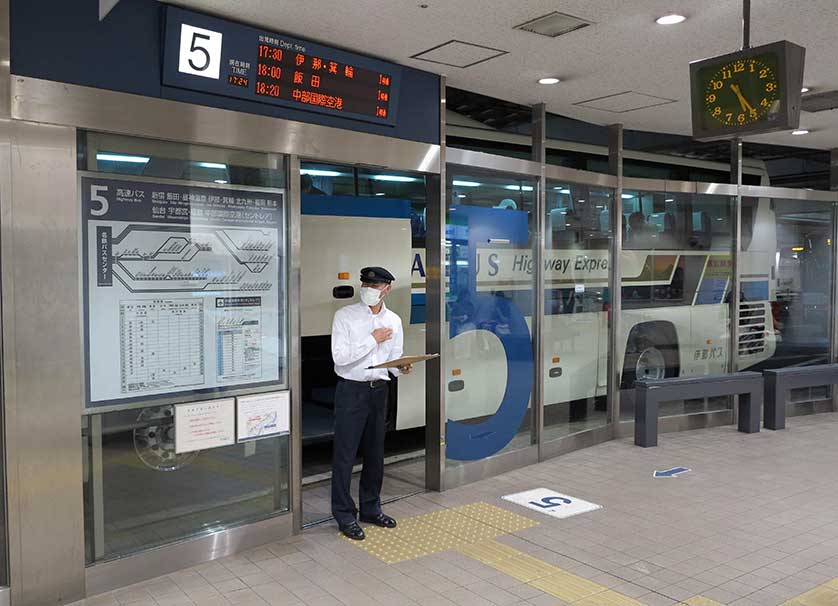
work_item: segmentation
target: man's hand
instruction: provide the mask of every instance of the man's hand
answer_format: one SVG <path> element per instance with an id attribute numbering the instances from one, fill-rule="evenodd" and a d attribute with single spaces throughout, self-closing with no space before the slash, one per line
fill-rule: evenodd
<path id="1" fill-rule="evenodd" d="M 406 364 L 408 365 L 399 366 L 398 369 L 399 370 L 401 374 L 405 374 L 406 375 L 411 373 L 412 371 L 412 364 Z"/>
<path id="2" fill-rule="evenodd" d="M 372 335 L 378 344 L 380 344 L 386 341 L 391 339 L 393 333 L 392 329 L 386 328 L 378 328 L 372 332 Z"/>

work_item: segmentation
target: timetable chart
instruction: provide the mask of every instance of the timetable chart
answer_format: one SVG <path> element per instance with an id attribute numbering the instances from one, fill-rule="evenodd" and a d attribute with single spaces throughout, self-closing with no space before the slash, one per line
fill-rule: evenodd
<path id="1" fill-rule="evenodd" d="M 204 319 L 203 299 L 157 299 L 141 301 L 125 301 L 120 303 L 119 317 L 120 323 L 121 392 L 126 395 L 134 393 L 202 385 L 205 380 L 205 364 L 203 343 Z"/>
<path id="2" fill-rule="evenodd" d="M 391 75 L 357 67 L 347 63 L 341 63 L 327 58 L 290 50 L 263 42 L 258 45 L 257 75 L 255 93 L 259 95 L 294 101 L 299 103 L 324 107 L 330 109 L 386 119 L 389 114 Z"/>
<path id="3" fill-rule="evenodd" d="M 262 372 L 261 345 L 262 340 L 261 323 L 261 297 L 228 297 L 216 299 L 217 377 L 219 381 L 239 381 L 243 379 L 260 380 Z"/>

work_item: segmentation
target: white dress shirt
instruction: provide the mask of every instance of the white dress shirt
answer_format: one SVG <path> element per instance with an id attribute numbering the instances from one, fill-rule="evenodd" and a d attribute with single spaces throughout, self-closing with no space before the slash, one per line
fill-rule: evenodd
<path id="1" fill-rule="evenodd" d="M 391 380 L 387 369 L 367 369 L 369 367 L 399 358 L 403 355 L 403 330 L 401 320 L 397 314 L 387 309 L 382 301 L 379 314 L 374 314 L 370 307 L 361 302 L 340 308 L 335 314 L 332 328 L 331 345 L 336 374 L 344 379 L 358 381 Z M 390 339 L 379 344 L 372 335 L 373 331 L 379 328 L 388 328 L 393 331 Z M 396 376 L 400 373 L 397 369 L 390 369 L 391 373 Z"/>

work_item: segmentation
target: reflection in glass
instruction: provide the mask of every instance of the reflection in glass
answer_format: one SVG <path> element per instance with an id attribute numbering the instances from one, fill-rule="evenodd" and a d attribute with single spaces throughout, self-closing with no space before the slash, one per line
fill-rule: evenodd
<path id="1" fill-rule="evenodd" d="M 288 436 L 271 438 L 204 451 L 176 454 L 174 446 L 174 418 L 172 406 L 156 406 L 90 417 L 85 432 L 85 451 L 89 457 L 84 466 L 101 475 L 101 481 L 86 483 L 85 497 L 87 548 L 88 562 L 107 560 L 188 537 L 266 518 L 289 508 Z M 96 492 L 95 486 L 101 486 L 101 503 Z"/>
<path id="2" fill-rule="evenodd" d="M 829 203 L 795 200 L 745 198 L 743 202 L 743 247 L 749 239 L 760 252 L 742 255 L 751 264 L 743 269 L 743 280 L 740 301 L 741 306 L 739 348 L 741 367 L 756 370 L 827 363 L 829 359 L 832 309 L 831 305 L 833 244 L 832 239 L 833 207 Z M 787 414 L 792 415 L 815 411 L 818 403 L 829 400 L 831 392 L 828 386 L 792 390 L 791 401 Z"/>
<path id="3" fill-rule="evenodd" d="M 609 215 L 613 194 L 612 190 L 577 184 L 566 184 L 548 181 L 546 194 L 545 285 L 544 352 L 544 439 L 548 440 L 605 425 L 607 421 L 606 406 L 608 346 L 608 283 L 610 272 L 609 251 L 611 232 Z"/>
<path id="4" fill-rule="evenodd" d="M 623 193 L 622 310 L 622 333 L 617 341 L 623 347 L 621 383 L 621 417 L 634 418 L 633 387 L 635 380 L 727 373 L 729 356 L 729 293 L 731 282 L 731 199 L 720 196 L 627 191 Z M 729 398 L 669 403 L 661 407 L 661 416 L 703 412 L 729 408 Z"/>
<path id="5" fill-rule="evenodd" d="M 449 171 L 449 210 L 446 229 L 447 310 L 449 327 L 446 408 L 447 415 L 446 448 L 449 464 L 460 461 L 481 459 L 503 451 L 529 446 L 531 438 L 529 406 L 532 392 L 533 358 L 531 331 L 532 300 L 534 288 L 532 231 L 536 181 L 451 167 Z"/>
<path id="6" fill-rule="evenodd" d="M 88 563 L 124 556 L 138 551 L 277 515 L 289 509 L 288 436 L 274 437 L 224 447 L 182 454 L 175 453 L 174 397 L 188 403 L 200 396 L 187 389 L 172 395 L 164 385 L 150 396 L 139 396 L 118 411 L 83 416 L 82 421 L 86 555 Z M 202 193 L 261 187 L 279 195 L 286 184 L 285 158 L 278 155 L 79 131 L 79 170 L 133 176 L 125 181 L 161 183 L 173 188 L 197 187 Z M 262 307 L 262 320 L 271 317 L 283 336 L 286 332 L 283 251 L 267 273 L 278 272 L 272 283 L 279 284 L 276 302 Z M 192 355 L 201 344 L 182 322 L 169 323 L 160 342 Z M 281 383 L 285 384 L 288 352 L 284 336 L 277 341 L 264 335 L 260 342 L 266 355 L 257 359 L 278 360 Z M 214 375 L 234 384 L 230 378 L 241 368 L 237 350 L 234 356 L 213 355 L 218 364 Z M 194 241 L 203 228 L 190 216 L 183 229 Z M 252 326 L 255 312 L 236 310 L 235 317 Z M 220 323 L 219 340 L 235 338 L 227 322 Z M 242 250 L 263 246 L 253 241 L 239 245 L 235 237 L 229 240 Z M 157 347 L 152 357 L 164 346 L 147 345 L 144 336 L 133 341 L 137 347 Z M 226 314 L 226 298 L 213 302 L 218 314 Z M 210 296 L 226 292 L 210 285 L 199 291 Z M 194 246 L 203 253 L 214 249 L 202 241 Z M 167 298 L 158 293 L 139 298 L 148 301 Z M 189 301 L 199 300 L 190 292 L 176 289 Z M 201 397 L 208 399 L 218 396 L 205 390 Z M 150 328 L 144 324 L 137 330 L 144 335 Z M 285 229 L 283 216 L 277 228 Z M 171 211 L 169 216 L 186 216 Z"/>
<path id="7" fill-rule="evenodd" d="M 331 352 L 331 330 L 334 313 L 340 308 L 358 300 L 359 270 L 366 266 L 384 266 L 397 278 L 385 305 L 401 318 L 404 331 L 404 350 L 407 355 L 425 352 L 425 211 L 427 194 L 424 175 L 367 167 L 358 167 L 305 161 L 301 166 L 301 356 L 303 515 L 304 525 L 331 518 L 330 485 L 335 389 L 338 381 Z M 385 474 L 382 497 L 385 501 L 414 493 L 424 488 L 425 364 L 419 364 L 410 375 L 400 377 L 390 383 L 385 450 Z M 353 479 L 353 494 L 357 494 L 358 472 Z"/>

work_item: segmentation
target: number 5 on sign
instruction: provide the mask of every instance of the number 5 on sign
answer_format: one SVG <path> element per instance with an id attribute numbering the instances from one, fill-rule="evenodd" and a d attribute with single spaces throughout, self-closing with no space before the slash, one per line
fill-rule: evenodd
<path id="1" fill-rule="evenodd" d="M 563 505 L 569 505 L 573 502 L 567 498 L 559 496 L 551 496 L 549 497 L 544 497 L 539 501 L 530 501 L 529 503 L 537 507 L 545 509 L 562 506 Z"/>
<path id="2" fill-rule="evenodd" d="M 537 488 L 522 492 L 504 496 L 503 499 L 549 516 L 556 518 L 566 518 L 600 509 L 602 506 L 567 495 L 562 494 L 554 490 L 545 488 Z"/>
<path id="3" fill-rule="evenodd" d="M 179 72 L 215 79 L 219 79 L 220 73 L 222 42 L 222 33 L 182 24 L 179 55 Z"/>

